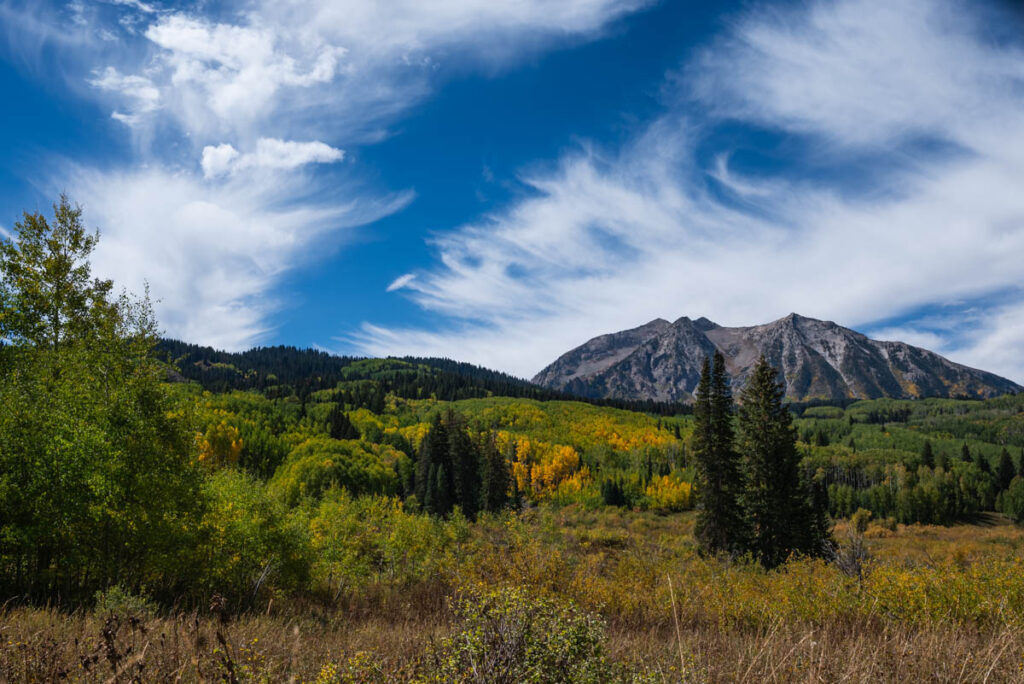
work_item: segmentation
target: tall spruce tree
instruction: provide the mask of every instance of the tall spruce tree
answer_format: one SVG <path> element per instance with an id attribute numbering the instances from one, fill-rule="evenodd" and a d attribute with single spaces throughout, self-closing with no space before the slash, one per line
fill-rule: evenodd
<path id="1" fill-rule="evenodd" d="M 341 440 L 359 439 L 361 435 L 358 430 L 351 422 L 343 410 L 340 402 L 336 402 L 330 413 L 328 421 L 329 432 L 329 436 L 334 439 Z"/>
<path id="2" fill-rule="evenodd" d="M 693 453 L 696 465 L 697 516 L 695 534 L 701 549 L 708 553 L 722 553 L 739 554 L 746 552 L 749 537 L 746 520 L 741 505 L 741 494 L 744 484 L 739 459 L 733 447 L 734 437 L 732 423 L 732 397 L 722 355 L 716 351 L 713 364 L 705 358 L 699 385 L 695 393 L 694 416 Z"/>
<path id="3" fill-rule="evenodd" d="M 462 420 L 453 412 L 449 411 L 447 418 L 447 426 L 449 442 L 449 458 L 454 489 L 454 503 L 460 506 L 463 514 L 471 520 L 475 520 L 480 504 L 481 481 L 480 468 L 480 453 Z"/>
<path id="4" fill-rule="evenodd" d="M 1008 489 L 1015 475 L 1015 468 L 1011 457 L 1008 450 L 1004 447 L 1001 451 L 999 463 L 996 470 L 996 483 L 998 491 L 1004 491 Z"/>
<path id="5" fill-rule="evenodd" d="M 436 414 L 427 433 L 421 441 L 416 474 L 416 495 L 426 512 L 437 515 L 448 515 L 455 500 L 450 475 L 452 471 L 449 454 L 449 440 L 447 426 L 443 421 L 440 414 Z"/>
<path id="6" fill-rule="evenodd" d="M 747 485 L 744 495 L 745 508 L 750 520 L 752 537 L 751 548 L 765 567 L 775 567 L 784 562 L 793 551 L 820 556 L 824 551 L 825 539 L 810 499 L 811 485 L 802 476 L 791 414 L 783 402 L 785 387 L 777 378 L 779 372 L 761 356 L 742 395 L 738 415 L 738 448 L 744 459 Z"/>
<path id="7" fill-rule="evenodd" d="M 483 439 L 481 447 L 481 509 L 490 512 L 497 512 L 509 505 L 509 497 L 511 486 L 511 475 L 508 462 L 497 445 L 495 435 L 492 431 Z"/>
<path id="8" fill-rule="evenodd" d="M 932 445 L 930 440 L 926 440 L 922 448 L 921 457 L 921 464 L 929 468 L 935 468 L 935 460 Z"/>

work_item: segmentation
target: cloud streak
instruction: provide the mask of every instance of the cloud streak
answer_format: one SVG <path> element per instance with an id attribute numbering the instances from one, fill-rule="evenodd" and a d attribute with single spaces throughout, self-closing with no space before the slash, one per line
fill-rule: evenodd
<path id="1" fill-rule="evenodd" d="M 522 178 L 533 193 L 500 213 L 441 236 L 436 243 L 440 264 L 406 289 L 413 300 L 448 323 L 444 330 L 384 329 L 369 324 L 347 340 L 366 353 L 437 355 L 456 348 L 465 359 L 528 375 L 587 338 L 662 317 L 705 315 L 723 324 L 746 325 L 772 320 L 793 310 L 861 328 L 910 314 L 924 306 L 959 299 L 982 300 L 1024 280 L 1024 197 L 1017 188 L 1024 173 L 1024 71 L 1019 42 L 988 40 L 996 16 L 974 11 L 966 3 L 938 0 L 844 0 L 803 4 L 784 11 L 747 13 L 678 73 L 666 113 L 620 151 L 586 150 L 563 158 L 555 170 Z M 910 319 L 900 326 L 921 341 L 937 342 L 953 357 L 1022 381 L 1024 359 L 1000 349 L 1024 338 L 1024 295 L 1016 290 L 1016 300 L 989 314 L 974 335 L 918 330 Z M 729 169 L 730 148 L 716 150 L 710 168 L 699 160 L 720 123 L 747 126 L 789 140 L 798 159 L 754 179 Z M 832 172 L 809 180 L 803 170 L 816 165 Z"/>
<path id="2" fill-rule="evenodd" d="M 62 162 L 53 177 L 32 180 L 49 191 L 65 189 L 85 206 L 86 218 L 103 229 L 96 270 L 137 292 L 148 279 L 168 335 L 236 350 L 262 340 L 272 327 L 271 318 L 281 302 L 272 295 L 282 275 L 337 249 L 349 231 L 400 209 L 413 199 L 413 191 L 388 193 L 358 181 L 362 170 L 339 165 L 345 149 L 379 140 L 396 117 L 457 71 L 495 70 L 537 51 L 598 35 L 608 23 L 647 4 L 645 0 L 459 0 L 441 3 L 354 1 L 231 1 L 212 8 L 200 3 L 187 12 L 139 0 L 111 0 L 101 3 L 74 2 L 58 9 L 16 0 L 0 5 L 5 50 L 45 82 L 62 73 L 70 93 L 102 102 L 133 142 L 134 157 L 114 169 Z"/>

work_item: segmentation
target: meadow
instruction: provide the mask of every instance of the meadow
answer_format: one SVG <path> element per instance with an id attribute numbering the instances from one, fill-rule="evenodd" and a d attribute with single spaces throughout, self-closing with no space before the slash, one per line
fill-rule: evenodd
<path id="1" fill-rule="evenodd" d="M 425 531 L 434 550 L 419 561 L 381 549 L 373 566 L 354 573 L 350 587 L 333 602 L 273 594 L 258 606 L 237 615 L 216 604 L 180 610 L 161 608 L 129 594 L 106 595 L 94 609 L 72 611 L 7 603 L 0 621 L 0 678 L 10 681 L 49 681 L 65 677 L 87 681 L 174 680 L 372 682 L 402 679 L 429 681 L 436 675 L 439 645 L 464 626 L 451 600 L 491 589 L 515 587 L 534 597 L 572 603 L 601 622 L 600 652 L 623 681 L 1017 681 L 1024 677 L 1024 575 L 1019 571 L 1024 549 L 1024 531 L 995 515 L 978 526 L 868 525 L 862 536 L 868 552 L 861 576 L 846 574 L 834 564 L 796 559 L 771 572 L 743 560 L 730 563 L 699 557 L 692 543 L 693 514 L 659 515 L 647 512 L 591 511 L 543 506 L 516 514 L 508 513 L 469 524 L 462 520 L 438 521 Z M 397 538 L 416 517 L 383 500 L 375 502 L 376 516 L 355 515 L 348 531 L 355 545 L 380 537 Z M 849 540 L 850 526 L 840 522 L 835 537 Z"/>

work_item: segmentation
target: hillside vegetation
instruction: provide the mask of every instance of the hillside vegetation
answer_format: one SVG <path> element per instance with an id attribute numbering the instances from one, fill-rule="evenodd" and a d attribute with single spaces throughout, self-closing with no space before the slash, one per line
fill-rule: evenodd
<path id="1" fill-rule="evenodd" d="M 847 406 L 783 407 L 774 371 L 762 362 L 735 416 L 719 358 L 705 367 L 694 413 L 665 415 L 568 400 L 499 374 L 448 361 L 342 359 L 281 347 L 223 356 L 178 347 L 177 369 L 160 358 L 175 347 L 159 341 L 148 301 L 112 296 L 112 283 L 91 279 L 87 258 L 96 240 L 82 230 L 77 210 L 62 199 L 53 224 L 29 214 L 0 256 L 0 532 L 0 679 L 307 681 L 660 681 L 937 678 L 955 681 L 1017 678 L 1024 641 L 1024 532 L 1012 522 L 1024 520 L 1024 398 L 858 402 Z M 716 482 L 714 463 L 734 463 L 743 482 Z M 735 519 L 714 518 L 709 502 L 715 485 L 723 508 Z"/>

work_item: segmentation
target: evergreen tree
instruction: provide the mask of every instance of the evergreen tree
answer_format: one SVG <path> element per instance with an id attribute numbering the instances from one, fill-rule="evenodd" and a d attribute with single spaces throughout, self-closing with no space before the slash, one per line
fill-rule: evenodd
<path id="1" fill-rule="evenodd" d="M 929 468 L 935 468 L 935 462 L 932 445 L 930 440 L 926 440 L 922 448 L 921 455 L 921 464 Z"/>
<path id="2" fill-rule="evenodd" d="M 999 491 L 1004 491 L 1008 489 L 1015 475 L 1015 470 L 1013 462 L 1008 450 L 1004 447 L 1001 451 L 999 463 L 996 470 L 996 486 Z"/>
<path id="3" fill-rule="evenodd" d="M 481 509 L 490 512 L 496 512 L 506 507 L 509 503 L 509 494 L 511 482 L 511 474 L 508 462 L 497 446 L 494 433 L 489 433 L 482 443 L 481 452 Z"/>
<path id="4" fill-rule="evenodd" d="M 336 403 L 329 416 L 329 436 L 334 439 L 343 440 L 360 439 L 360 433 L 351 422 L 341 407 L 341 403 Z"/>
<path id="5" fill-rule="evenodd" d="M 765 567 L 775 567 L 783 562 L 795 551 L 819 556 L 824 552 L 825 532 L 812 507 L 810 483 L 804 481 L 799 467 L 800 455 L 796 448 L 796 434 L 792 424 L 792 416 L 783 403 L 785 388 L 777 379 L 778 371 L 761 356 L 742 395 L 738 415 L 739 451 L 743 454 L 747 480 L 744 502 L 752 527 L 752 550 Z"/>
<path id="6" fill-rule="evenodd" d="M 1024 479 L 1024 448 L 1022 448 L 1022 451 L 1018 461 L 1018 466 L 1017 475 Z"/>
<path id="7" fill-rule="evenodd" d="M 606 479 L 601 482 L 600 492 L 604 505 L 608 506 L 623 507 L 627 505 L 627 499 L 621 481 L 617 479 Z"/>
<path id="8" fill-rule="evenodd" d="M 699 385 L 695 391 L 693 449 L 696 466 L 696 479 L 697 515 L 695 535 L 702 550 L 709 553 L 742 553 L 746 551 L 748 539 L 746 519 L 740 504 L 743 481 L 739 459 L 733 447 L 732 398 L 722 355 L 716 351 L 713 364 L 705 358 Z"/>
<path id="9" fill-rule="evenodd" d="M 972 462 L 972 457 L 971 452 L 966 442 L 962 443 L 961 456 L 961 460 L 965 462 Z"/>
<path id="10" fill-rule="evenodd" d="M 451 476 L 454 487 L 454 503 L 459 505 L 464 515 L 471 520 L 475 519 L 480 506 L 481 488 L 480 463 L 480 454 L 467 429 L 457 415 L 450 411 L 447 416 L 447 426 L 449 442 L 449 459 Z"/>
<path id="11" fill-rule="evenodd" d="M 992 470 L 991 465 L 987 457 L 983 453 L 981 449 L 978 449 L 974 456 L 975 463 L 982 472 L 991 474 Z"/>
<path id="12" fill-rule="evenodd" d="M 436 414 L 427 433 L 421 442 L 415 482 L 417 499 L 422 502 L 423 508 L 426 512 L 437 515 L 448 515 L 454 502 L 450 476 L 451 470 L 449 454 L 449 439 L 447 427 L 443 421 L 440 414 Z"/>

